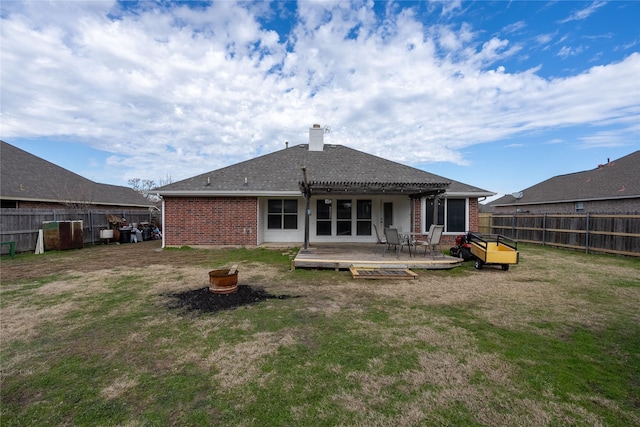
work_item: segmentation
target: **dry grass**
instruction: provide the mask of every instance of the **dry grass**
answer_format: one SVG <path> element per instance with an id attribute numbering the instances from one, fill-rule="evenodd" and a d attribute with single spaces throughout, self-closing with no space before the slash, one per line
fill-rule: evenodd
<path id="1" fill-rule="evenodd" d="M 96 385 L 101 400 L 124 403 L 135 396 L 138 405 L 162 409 L 155 401 L 163 394 L 144 390 L 151 377 L 194 371 L 203 377 L 197 396 L 209 387 L 215 401 L 239 395 L 248 397 L 233 404 L 240 415 L 264 404 L 265 397 L 276 391 L 287 401 L 278 403 L 288 423 L 368 426 L 476 423 L 482 425 L 608 425 L 603 414 L 618 413 L 625 421 L 640 424 L 638 408 L 593 391 L 560 397 L 559 385 L 552 382 L 539 393 L 523 379 L 523 366 L 540 364 L 536 357 L 516 363 L 498 351 L 486 351 L 485 337 L 474 331 L 474 325 L 556 339 L 581 328 L 596 334 L 612 327 L 612 321 L 640 324 L 640 263 L 608 257 L 563 256 L 558 252 L 535 248 L 523 253 L 521 263 L 507 272 L 496 269 L 420 272 L 417 280 L 383 282 L 351 279 L 347 272 L 291 272 L 282 267 L 253 261 L 239 262 L 240 284 L 263 287 L 270 292 L 300 297 L 285 301 L 268 299 L 257 308 L 206 315 L 186 315 L 168 311 L 166 294 L 207 286 L 207 270 L 216 267 L 215 251 L 158 251 L 152 246 L 131 246 L 119 249 L 142 251 L 114 268 L 108 265 L 110 256 L 92 248 L 86 263 L 62 253 L 55 263 L 35 258 L 37 275 L 25 260 L 2 264 L 2 347 L 2 383 L 10 379 L 13 389 L 50 369 L 45 352 L 52 348 L 36 345 L 52 333 L 58 340 L 73 339 L 76 354 L 88 361 L 99 354 L 104 363 L 122 365 L 118 372 L 107 373 Z M 82 332 L 87 324 L 98 321 L 115 322 L 130 315 L 137 319 L 128 331 L 98 331 L 95 336 Z M 237 416 L 226 419 L 229 425 L 281 424 L 253 412 L 253 418 Z M 144 424 L 143 408 L 127 413 L 120 425 Z M 615 358 L 638 362 L 620 346 L 609 349 Z M 91 306 L 119 295 L 124 299 L 96 312 Z M 3 401 L 13 408 L 13 398 L 4 391 Z M 188 412 L 189 402 L 175 410 Z M 353 350 L 352 360 L 344 355 Z M 46 284 L 36 281 L 47 276 Z"/>
<path id="2" fill-rule="evenodd" d="M 270 355 L 274 354 L 283 346 L 293 345 L 295 341 L 292 335 L 285 333 L 281 334 L 261 333 L 254 334 L 251 341 L 235 345 L 223 345 L 216 349 L 207 356 L 205 360 L 207 367 L 211 368 L 215 367 L 217 371 L 215 377 L 223 389 L 232 389 L 240 387 L 251 381 L 262 382 L 261 373 L 261 361 Z"/>

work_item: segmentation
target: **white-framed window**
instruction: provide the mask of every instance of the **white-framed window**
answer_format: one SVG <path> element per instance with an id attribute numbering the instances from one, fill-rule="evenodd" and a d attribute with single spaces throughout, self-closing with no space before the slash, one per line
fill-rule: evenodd
<path id="1" fill-rule="evenodd" d="M 439 198 L 437 209 L 437 225 L 445 225 L 444 232 L 455 233 L 462 233 L 467 231 L 468 205 L 468 199 L 444 198 Z M 434 216 L 434 205 L 435 199 L 424 199 L 423 210 L 425 214 L 424 221 L 424 229 L 427 231 L 433 222 Z"/>
<path id="2" fill-rule="evenodd" d="M 288 230 L 294 230 L 298 229 L 298 200 L 294 199 L 268 199 L 267 228 L 273 230 L 281 229 Z"/>
<path id="3" fill-rule="evenodd" d="M 372 208 L 373 204 L 371 199 L 318 199 L 316 202 L 316 235 L 321 236 L 350 236 L 354 235 L 361 236 L 372 236 Z"/>
<path id="4" fill-rule="evenodd" d="M 356 200 L 356 234 L 359 236 L 372 236 L 372 200 L 368 199 L 364 199 L 362 200 Z"/>
<path id="5" fill-rule="evenodd" d="M 352 201 L 349 199 L 338 199 L 336 202 L 336 213 L 337 217 L 336 224 L 336 231 L 338 236 L 352 235 Z"/>
<path id="6" fill-rule="evenodd" d="M 332 199 L 318 199 L 316 203 L 316 234 L 319 236 L 332 236 Z"/>

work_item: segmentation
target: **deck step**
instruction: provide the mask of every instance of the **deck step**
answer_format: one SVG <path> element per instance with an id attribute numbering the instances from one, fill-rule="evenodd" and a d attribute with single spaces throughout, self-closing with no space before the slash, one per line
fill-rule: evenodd
<path id="1" fill-rule="evenodd" d="M 352 266 L 349 269 L 354 279 L 395 279 L 393 280 L 402 279 L 417 279 L 418 275 L 407 268 L 376 268 Z"/>

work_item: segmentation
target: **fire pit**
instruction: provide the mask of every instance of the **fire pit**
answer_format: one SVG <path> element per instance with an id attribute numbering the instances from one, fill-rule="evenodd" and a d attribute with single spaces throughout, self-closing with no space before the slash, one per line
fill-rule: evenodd
<path id="1" fill-rule="evenodd" d="M 210 281 L 209 291 L 218 294 L 227 294 L 235 292 L 238 290 L 237 271 L 237 266 L 233 265 L 231 269 L 222 269 L 214 270 L 209 272 L 209 283 Z"/>

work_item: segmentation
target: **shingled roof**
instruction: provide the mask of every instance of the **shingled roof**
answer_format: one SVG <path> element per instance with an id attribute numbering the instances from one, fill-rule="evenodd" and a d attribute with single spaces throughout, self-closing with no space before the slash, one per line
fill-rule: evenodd
<path id="1" fill-rule="evenodd" d="M 599 166 L 595 169 L 569 174 L 556 176 L 526 189 L 520 192 L 522 197 L 517 198 L 512 195 L 506 195 L 489 203 L 488 206 L 511 206 L 568 202 L 623 199 L 640 197 L 640 150 L 626 156 Z"/>
<path id="2" fill-rule="evenodd" d="M 164 196 L 231 195 L 300 195 L 303 178 L 302 168 L 306 168 L 307 182 L 311 187 L 314 194 L 326 194 L 333 191 L 374 194 L 398 194 L 417 195 L 446 190 L 449 193 L 472 195 L 479 197 L 494 195 L 493 193 L 395 162 L 340 145 L 325 144 L 322 151 L 310 151 L 308 144 L 301 144 L 170 184 L 159 189 L 159 194 Z"/>
<path id="3" fill-rule="evenodd" d="M 141 195 L 132 189 L 127 187 L 96 183 L 72 172 L 0 140 L 0 199 L 10 200 L 61 203 L 73 203 L 95 205 L 106 205 L 148 208 L 155 206 Z"/>

